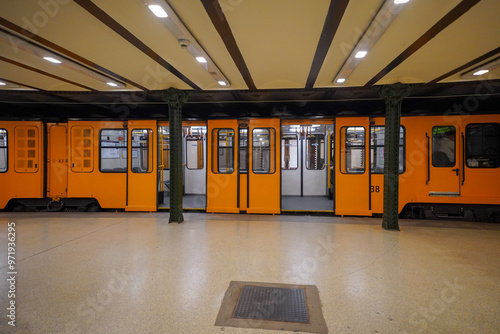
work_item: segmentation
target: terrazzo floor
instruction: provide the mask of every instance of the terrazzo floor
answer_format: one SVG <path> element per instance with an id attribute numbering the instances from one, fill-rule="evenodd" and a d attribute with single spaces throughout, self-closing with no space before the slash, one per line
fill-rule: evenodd
<path id="1" fill-rule="evenodd" d="M 500 326 L 500 224 L 436 221 L 400 221 L 401 232 L 382 230 L 380 219 L 301 216 L 229 215 L 185 213 L 185 224 L 168 224 L 168 212 L 150 213 L 5 213 L 0 213 L 0 333 L 222 333 L 285 333 L 278 331 L 213 326 L 223 297 L 231 281 L 241 281 L 317 285 L 329 333 L 497 333 Z M 16 224 L 16 273 L 15 299 L 9 297 L 7 254 L 7 225 L 10 221 Z M 8 326 L 7 308 L 11 299 L 16 301 L 16 327 Z"/>

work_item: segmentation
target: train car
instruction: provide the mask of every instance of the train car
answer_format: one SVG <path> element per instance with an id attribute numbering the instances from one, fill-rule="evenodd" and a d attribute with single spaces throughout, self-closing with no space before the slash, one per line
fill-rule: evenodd
<path id="1" fill-rule="evenodd" d="M 246 213 L 279 214 L 283 212 L 320 212 L 338 215 L 370 216 L 383 214 L 384 117 L 338 117 L 334 119 L 219 119 L 183 123 L 183 209 L 223 213 Z M 170 208 L 170 148 L 169 123 L 154 120 L 104 121 L 71 120 L 65 123 L 48 123 L 40 121 L 0 121 L 0 209 L 17 211 L 36 210 L 59 211 L 93 211 L 101 209 L 119 209 L 129 211 L 153 211 Z M 399 211 L 404 218 L 423 218 L 448 217 L 495 221 L 500 220 L 500 115 L 462 115 L 458 116 L 407 116 L 401 118 L 399 161 Z"/>

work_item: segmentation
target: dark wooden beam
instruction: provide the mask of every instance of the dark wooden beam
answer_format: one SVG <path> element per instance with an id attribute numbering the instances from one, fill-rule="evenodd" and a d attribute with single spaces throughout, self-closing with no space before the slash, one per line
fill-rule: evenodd
<path id="1" fill-rule="evenodd" d="M 133 45 L 138 49 L 155 61 L 195 90 L 202 90 L 198 86 L 169 63 L 129 31 L 96 5 L 92 1 L 86 0 L 75 0 L 74 2 L 81 6 L 84 9 L 107 26 L 117 34 Z"/>
<path id="2" fill-rule="evenodd" d="M 478 3 L 481 1 L 479 0 L 463 0 L 453 9 L 427 31 L 404 51 L 389 64 L 370 80 L 365 85 L 365 87 L 370 87 L 376 84 L 380 80 L 412 55 L 446 28 L 449 26 Z"/>
<path id="3" fill-rule="evenodd" d="M 430 81 L 429 84 L 434 84 L 439 82 L 442 80 L 466 69 L 474 66 L 482 62 L 487 59 L 496 55 L 500 53 L 500 47 L 497 48 L 469 62 L 447 73 L 446 73 L 435 79 Z"/>
<path id="4" fill-rule="evenodd" d="M 214 26 L 221 37 L 227 49 L 240 72 L 246 84 L 250 90 L 255 90 L 257 89 L 252 78 L 249 70 L 233 35 L 226 18 L 218 1 L 216 0 L 201 0 L 202 3 Z"/>
<path id="5" fill-rule="evenodd" d="M 349 0 L 331 0 L 321 35 L 312 64 L 306 83 L 305 89 L 312 89 L 320 71 L 324 61 L 343 16 L 349 2 Z"/>
<path id="6" fill-rule="evenodd" d="M 60 54 L 66 57 L 77 61 L 89 67 L 90 69 L 98 71 L 108 75 L 113 79 L 117 79 L 127 83 L 136 87 L 142 90 L 147 90 L 146 88 L 103 67 L 87 59 L 64 48 L 59 45 L 45 39 L 5 19 L 0 17 L 0 25 L 1 25 L 23 36 L 36 42 L 42 46 L 51 49 Z"/>
<path id="7" fill-rule="evenodd" d="M 20 63 L 14 60 L 0 56 L 0 60 L 25 69 L 44 75 L 70 84 L 95 92 L 96 90 L 92 88 L 78 83 L 58 76 L 52 74 L 32 67 L 25 64 Z"/>

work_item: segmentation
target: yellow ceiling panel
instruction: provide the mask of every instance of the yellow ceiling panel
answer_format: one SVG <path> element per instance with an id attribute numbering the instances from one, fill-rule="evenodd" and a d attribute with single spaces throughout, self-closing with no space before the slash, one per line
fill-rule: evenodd
<path id="1" fill-rule="evenodd" d="M 220 36 L 211 21 L 200 0 L 169 0 L 168 2 L 192 34 L 195 37 L 218 67 L 231 83 L 230 89 L 248 89 L 246 84 Z M 234 10 L 239 1 L 232 1 L 227 2 L 222 8 L 224 10 Z M 205 89 L 222 89 L 213 79 L 209 85 L 202 87 Z"/>
<path id="2" fill-rule="evenodd" d="M 283 88 L 303 88 L 307 79 L 329 6 L 329 0 L 273 0 L 254 0 L 250 1 L 234 1 L 239 4 L 225 11 L 225 15 L 248 68 L 258 89 Z M 219 1 L 223 10 L 229 5 L 227 1 Z"/>
<path id="3" fill-rule="evenodd" d="M 483 0 L 458 20 L 437 36 L 399 66 L 389 73 L 379 84 L 384 84 L 398 82 L 428 82 L 469 62 L 500 46 L 500 0 Z M 460 74 L 468 70 L 463 71 L 443 80 L 442 82 L 461 81 Z M 489 74 L 491 79 L 499 79 L 499 76 L 492 76 L 496 71 Z"/>
<path id="4" fill-rule="evenodd" d="M 345 85 L 360 86 L 364 85 L 411 45 L 460 2 L 459 0 L 421 0 L 417 1 L 411 1 L 388 28 L 383 36 L 358 66 L 347 80 Z"/>
<path id="5" fill-rule="evenodd" d="M 38 89 L 58 91 L 87 91 L 78 86 L 73 85 L 69 83 L 34 72 L 27 69 L 16 66 L 12 64 L 0 61 L 0 69 L 1 77 L 6 80 L 23 84 L 23 83 Z"/>
<path id="6" fill-rule="evenodd" d="M 340 25 L 338 28 L 316 81 L 315 87 L 331 87 L 333 79 L 342 66 L 356 44 L 361 37 L 380 7 L 384 0 L 351 0 L 348 5 L 345 12 Z"/>
<path id="7" fill-rule="evenodd" d="M 170 87 L 182 89 L 191 89 L 188 85 L 154 61 L 91 15 L 74 2 L 65 3 L 49 11 L 40 6 L 41 2 L 22 0 L 0 2 L 0 10 L 2 17 L 20 26 L 36 33 L 42 37 L 118 74 L 149 89 L 164 89 Z"/>

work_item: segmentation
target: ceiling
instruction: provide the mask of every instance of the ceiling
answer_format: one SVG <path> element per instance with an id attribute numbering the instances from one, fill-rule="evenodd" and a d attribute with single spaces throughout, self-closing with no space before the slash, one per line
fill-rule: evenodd
<path id="1" fill-rule="evenodd" d="M 375 17 L 384 4 L 382 0 L 133 0 L 44 0 L 5 0 L 0 2 L 0 81 L 8 84 L 0 87 L 1 114 L 30 116 L 59 115 L 89 117 L 115 117 L 117 106 L 126 106 L 134 117 L 159 117 L 164 114 L 165 106 L 157 91 L 172 87 L 194 91 L 185 108 L 197 118 L 208 108 L 213 115 L 228 110 L 228 115 L 242 109 L 247 114 L 267 114 L 288 108 L 298 114 L 323 114 L 333 108 L 336 114 L 384 108 L 372 86 L 401 82 L 420 85 L 410 95 L 412 110 L 443 110 L 482 89 L 489 95 L 485 108 L 495 111 L 500 83 L 500 65 L 483 75 L 465 79 L 461 75 L 500 58 L 500 0 L 411 0 L 397 12 L 386 13 L 381 21 Z M 198 44 L 229 85 L 221 86 L 218 79 L 186 49 L 181 47 L 177 37 L 163 22 L 174 18 L 157 18 L 145 3 L 169 6 L 188 31 L 191 45 Z M 364 34 L 380 38 L 371 44 L 368 53 L 351 72 L 342 85 L 333 83 L 342 68 L 350 61 L 352 52 Z M 55 65 L 43 59 L 45 52 L 63 62 Z M 107 85 L 108 81 L 118 83 L 118 88 Z"/>

